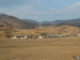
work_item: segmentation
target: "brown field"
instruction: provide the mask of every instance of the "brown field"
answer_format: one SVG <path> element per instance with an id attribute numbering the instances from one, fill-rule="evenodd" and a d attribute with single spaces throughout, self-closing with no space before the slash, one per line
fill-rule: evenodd
<path id="1" fill-rule="evenodd" d="M 80 37 L 70 37 L 66 38 L 62 38 L 48 39 L 36 39 L 22 40 L 7 39 L 0 39 L 0 60 L 76 60 L 72 58 L 74 57 L 72 56 L 80 56 Z"/>

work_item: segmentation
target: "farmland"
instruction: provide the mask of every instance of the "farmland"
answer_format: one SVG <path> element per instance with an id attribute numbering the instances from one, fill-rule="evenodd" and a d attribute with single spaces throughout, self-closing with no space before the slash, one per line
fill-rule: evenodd
<path id="1" fill-rule="evenodd" d="M 72 58 L 74 57 L 72 56 L 80 56 L 80 37 L 67 37 L 65 38 L 55 38 L 51 39 L 53 38 L 39 39 L 28 39 L 30 40 L 23 39 L 25 40 L 21 39 L 17 39 L 19 40 L 15 39 L 0 39 L 0 60 L 76 60 Z"/>

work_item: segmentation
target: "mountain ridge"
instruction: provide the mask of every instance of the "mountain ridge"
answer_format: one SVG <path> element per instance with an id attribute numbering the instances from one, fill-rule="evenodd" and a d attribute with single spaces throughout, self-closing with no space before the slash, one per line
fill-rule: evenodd
<path id="1" fill-rule="evenodd" d="M 49 21 L 45 21 L 41 23 L 43 26 L 55 26 L 68 25 L 73 26 L 80 27 L 80 19 L 71 19 L 69 20 L 61 20 Z"/>
<path id="2" fill-rule="evenodd" d="M 36 24 L 29 22 L 26 21 L 26 22 L 16 17 L 7 15 L 5 14 L 0 14 L 0 23 L 2 23 L 7 25 L 13 28 L 18 29 L 29 29 L 36 28 L 37 24 Z"/>
<path id="3" fill-rule="evenodd" d="M 49 21 L 38 22 L 38 21 L 31 19 L 20 19 L 16 17 L 4 14 L 0 14 L 0 25 L 1 23 L 5 24 L 10 27 L 16 29 L 33 29 L 38 27 L 39 26 L 57 26 L 68 25 L 73 26 L 80 27 L 80 18 L 76 19 L 65 20 L 61 20 Z"/>

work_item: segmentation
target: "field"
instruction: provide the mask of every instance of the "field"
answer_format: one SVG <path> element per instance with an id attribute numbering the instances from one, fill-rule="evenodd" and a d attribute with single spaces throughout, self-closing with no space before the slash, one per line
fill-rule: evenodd
<path id="1" fill-rule="evenodd" d="M 72 56 L 80 56 L 80 37 L 70 37 L 66 38 L 62 38 L 48 39 L 31 39 L 27 40 L 23 39 L 25 40 L 21 39 L 19 40 L 13 39 L 0 39 L 0 60 L 76 60 L 72 58 L 74 57 Z"/>

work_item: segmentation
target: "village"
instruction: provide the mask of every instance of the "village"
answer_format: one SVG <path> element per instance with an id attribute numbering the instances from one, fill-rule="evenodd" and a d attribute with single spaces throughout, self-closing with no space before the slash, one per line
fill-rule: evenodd
<path id="1" fill-rule="evenodd" d="M 29 39 L 30 38 L 35 39 L 39 38 L 38 39 L 46 38 L 44 39 L 49 38 L 60 38 L 69 37 L 76 36 L 80 36 L 80 35 L 79 31 L 75 32 L 74 30 L 64 31 L 63 29 L 63 32 L 59 31 L 60 32 L 54 32 L 56 33 L 49 31 L 51 32 L 43 31 L 35 31 L 35 32 L 31 30 L 32 31 L 28 30 L 29 31 L 25 30 L 23 33 L 23 30 L 21 30 L 18 32 L 22 34 L 17 34 L 17 33 L 10 38 L 17 39 Z"/>
<path id="2" fill-rule="evenodd" d="M 51 27 L 43 28 L 45 27 L 40 27 L 36 29 L 20 29 L 16 30 L 13 34 L 12 32 L 12 36 L 9 38 L 18 39 L 29 39 L 30 38 L 35 39 L 39 38 L 38 39 L 46 38 L 44 39 L 49 38 L 60 38 L 69 37 L 76 36 L 80 36 L 80 28 L 71 26 L 62 26 L 60 27 Z M 54 28 L 55 28 L 55 29 L 54 30 Z"/>
<path id="3" fill-rule="evenodd" d="M 70 35 L 62 35 L 58 34 L 60 35 L 50 34 L 41 34 L 40 36 L 32 35 L 22 35 L 24 36 L 20 35 L 16 35 L 11 37 L 11 38 L 16 39 L 24 39 L 33 38 L 31 39 L 40 38 L 38 39 L 45 38 L 61 38 L 74 36 L 80 36 L 79 32 L 78 34 Z"/>
<path id="4" fill-rule="evenodd" d="M 1 35 L 0 36 L 4 35 L 2 36 L 4 36 L 5 34 L 6 38 L 19 39 L 30 39 L 28 38 L 33 39 L 39 39 L 46 38 L 44 39 L 49 38 L 60 38 L 69 37 L 76 36 L 80 36 L 80 29 L 77 27 L 68 26 L 54 27 L 49 27 L 45 28 L 43 27 L 39 27 L 35 29 L 10 29 L 9 27 L 5 27 L 5 26 L 1 24 L 0 27 L 0 33 Z M 54 28 L 55 28 L 55 29 L 54 30 Z"/>

